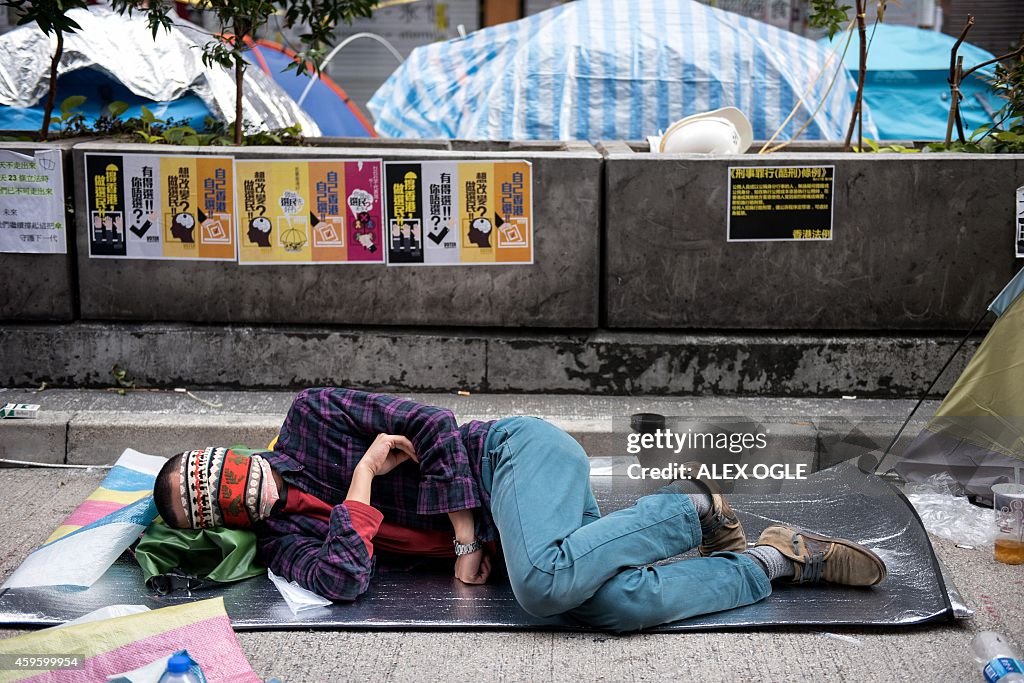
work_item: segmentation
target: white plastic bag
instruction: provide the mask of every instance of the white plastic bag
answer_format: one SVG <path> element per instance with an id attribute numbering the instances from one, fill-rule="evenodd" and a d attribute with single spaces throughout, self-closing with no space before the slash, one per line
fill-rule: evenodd
<path id="1" fill-rule="evenodd" d="M 276 575 L 268 569 L 268 576 L 285 600 L 293 614 L 297 615 L 301 611 L 329 605 L 331 601 L 319 595 L 300 586 L 294 581 L 288 581 Z"/>
<path id="2" fill-rule="evenodd" d="M 968 545 L 977 548 L 993 548 L 995 533 L 993 510 L 974 506 L 963 494 L 963 487 L 946 472 L 931 476 L 923 482 L 905 485 L 904 492 L 920 516 L 926 531 L 931 534 L 954 542 L 960 545 Z"/>

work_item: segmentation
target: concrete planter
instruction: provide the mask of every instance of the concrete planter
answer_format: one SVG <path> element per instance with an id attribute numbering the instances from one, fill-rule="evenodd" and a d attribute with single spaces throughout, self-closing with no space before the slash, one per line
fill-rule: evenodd
<path id="1" fill-rule="evenodd" d="M 0 253 L 0 269 L 3 291 L 0 295 L 0 321 L 70 321 L 76 318 L 76 296 L 74 280 L 75 230 L 67 229 L 67 254 L 40 254 Z M 70 150 L 75 142 L 71 140 L 50 143 L 22 142 L 0 142 L 0 148 L 29 156 L 40 149 L 62 149 L 65 191 L 67 198 L 72 194 L 72 167 Z M 75 224 L 66 216 L 65 225 L 70 227 Z"/>
<path id="2" fill-rule="evenodd" d="M 234 155 L 237 159 L 324 158 L 382 158 L 386 161 L 525 159 L 533 164 L 534 264 L 509 266 L 387 267 L 380 265 L 292 265 L 242 266 L 227 262 L 90 259 L 88 253 L 86 216 L 78 216 L 78 263 L 82 319 L 227 323 L 254 323 L 538 327 L 594 328 L 598 325 L 600 222 L 602 158 L 586 143 L 509 144 L 489 143 L 471 151 L 452 151 L 446 141 L 407 146 L 369 140 L 359 145 L 345 140 L 346 147 L 202 148 L 160 147 L 132 144 L 87 143 L 74 149 L 76 205 L 85 207 L 84 153 L 207 155 Z"/>
<path id="3" fill-rule="evenodd" d="M 711 158 L 693 155 L 650 155 L 625 142 L 601 143 L 606 162 L 605 257 L 606 325 L 613 328 L 679 328 L 683 329 L 952 331 L 969 328 L 1016 270 L 1013 243 L 1015 189 L 1024 183 L 1024 159 L 1013 155 L 786 153 Z M 833 240 L 814 242 L 726 242 L 729 166 L 819 166 L 835 166 Z"/>

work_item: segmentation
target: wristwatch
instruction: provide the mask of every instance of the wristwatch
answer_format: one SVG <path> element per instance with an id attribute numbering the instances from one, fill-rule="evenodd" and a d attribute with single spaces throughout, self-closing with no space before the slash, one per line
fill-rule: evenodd
<path id="1" fill-rule="evenodd" d="M 468 544 L 462 544 L 458 542 L 458 540 L 453 538 L 454 552 L 456 556 L 460 556 L 470 554 L 481 549 L 481 545 L 479 541 L 475 540 Z"/>

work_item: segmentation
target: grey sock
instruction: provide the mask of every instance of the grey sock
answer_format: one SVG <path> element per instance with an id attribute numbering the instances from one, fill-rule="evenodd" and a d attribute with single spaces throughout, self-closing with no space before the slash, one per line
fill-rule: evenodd
<path id="1" fill-rule="evenodd" d="M 769 580 L 792 577 L 796 574 L 793 562 L 774 547 L 766 545 L 759 545 L 745 551 L 747 555 L 754 559 L 765 572 Z"/>
<path id="2" fill-rule="evenodd" d="M 677 493 L 685 493 L 690 499 L 698 515 L 698 519 L 704 519 L 712 510 L 712 499 L 705 488 L 695 481 L 689 480 L 677 480 L 665 490 Z"/>
<path id="3" fill-rule="evenodd" d="M 698 518 L 702 520 L 709 515 L 712 510 L 712 499 L 710 495 L 706 494 L 698 494 L 692 493 L 688 495 L 698 515 Z"/>

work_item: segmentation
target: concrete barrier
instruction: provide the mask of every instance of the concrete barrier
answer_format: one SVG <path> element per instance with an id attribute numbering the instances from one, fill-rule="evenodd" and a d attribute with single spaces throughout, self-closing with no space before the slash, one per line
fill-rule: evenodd
<path id="1" fill-rule="evenodd" d="M 95 320 L 383 325 L 729 330 L 953 331 L 968 328 L 1017 266 L 1012 252 L 1013 193 L 1024 175 L 1019 157 L 947 154 L 849 155 L 814 146 L 801 153 L 712 158 L 642 154 L 637 143 L 601 143 L 604 161 L 588 143 L 450 141 L 326 140 L 346 147 L 204 149 L 82 143 L 74 151 L 76 206 L 85 207 L 82 162 L 85 152 L 188 154 L 235 154 L 240 158 L 383 158 L 387 160 L 526 158 L 534 164 L 535 265 L 514 266 L 385 268 L 379 265 L 242 267 L 229 263 L 89 259 L 86 241 L 68 235 L 72 256 L 0 254 L 6 290 L 0 301 L 0 320 Z M 728 198 L 726 175 L 728 166 L 835 165 L 833 241 L 728 243 L 724 238 Z M 600 225 L 605 227 L 604 278 L 599 282 Z M 77 228 L 84 237 L 86 216 L 79 210 Z M 34 144 L 8 143 L 7 148 L 35 149 Z M 76 313 L 76 292 L 81 291 L 81 316 Z"/>
<path id="2" fill-rule="evenodd" d="M 110 387 L 116 383 L 110 369 L 119 365 L 139 387 L 200 387 L 297 389 L 328 384 L 388 391 L 413 391 L 604 395 L 876 396 L 917 398 L 924 391 L 959 344 L 958 336 L 774 334 L 659 334 L 627 332 L 566 333 L 537 331 L 262 326 L 98 322 L 66 324 L 9 324 L 0 327 L 0 386 Z M 933 390 L 933 396 L 943 396 L 977 347 L 979 339 L 971 339 Z"/>
<path id="3" fill-rule="evenodd" d="M 382 265 L 342 265 L 241 266 L 224 262 L 89 259 L 84 211 L 79 216 L 78 264 L 82 319 L 230 323 L 285 323 L 318 324 L 544 327 L 593 328 L 598 326 L 600 222 L 602 158 L 586 143 L 511 144 L 472 145 L 476 151 L 454 151 L 425 148 L 407 149 L 369 143 L 359 147 L 245 148 L 184 148 L 88 143 L 75 147 L 76 204 L 85 207 L 83 159 L 85 152 L 211 155 L 233 154 L 237 159 L 320 158 L 382 158 L 387 161 L 525 159 L 533 164 L 534 265 L 388 268 Z"/>
<path id="4" fill-rule="evenodd" d="M 67 231 L 67 254 L 40 254 L 0 253 L 0 282 L 3 288 L 0 294 L 0 320 L 11 321 L 70 321 L 76 318 L 76 306 L 73 264 L 75 249 L 74 229 Z M 72 178 L 70 150 L 74 142 L 67 141 L 55 143 L 0 142 L 0 148 L 28 156 L 41 149 L 63 149 L 65 195 L 71 197 Z M 65 226 L 72 226 L 73 222 L 66 219 Z"/>
<path id="5" fill-rule="evenodd" d="M 1024 159 L 1016 155 L 780 153 L 763 156 L 715 157 L 643 154 L 640 144 L 600 143 L 606 159 L 605 323 L 612 328 L 743 329 L 756 330 L 960 330 L 969 328 L 1017 268 L 1014 252 L 1014 192 L 1024 181 Z M 819 166 L 835 166 L 833 241 L 726 242 L 729 166 Z"/>

